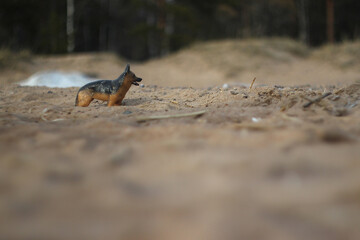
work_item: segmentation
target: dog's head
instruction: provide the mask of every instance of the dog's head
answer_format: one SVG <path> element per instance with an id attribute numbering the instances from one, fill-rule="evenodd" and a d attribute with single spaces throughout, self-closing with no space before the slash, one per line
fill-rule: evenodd
<path id="1" fill-rule="evenodd" d="M 124 72 L 125 74 L 125 81 L 134 85 L 139 86 L 139 83 L 137 83 L 142 81 L 142 78 L 137 77 L 134 73 L 130 71 L 130 64 L 127 64 L 127 65 Z"/>

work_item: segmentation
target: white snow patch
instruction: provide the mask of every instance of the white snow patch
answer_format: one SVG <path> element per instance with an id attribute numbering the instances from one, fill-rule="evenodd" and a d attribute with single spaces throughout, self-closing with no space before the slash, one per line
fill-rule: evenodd
<path id="1" fill-rule="evenodd" d="M 225 83 L 225 85 L 224 83 L 222 87 L 224 90 L 229 89 L 229 84 Z"/>
<path id="2" fill-rule="evenodd" d="M 42 86 L 54 88 L 80 87 L 92 81 L 97 80 L 97 79 L 92 78 L 88 77 L 81 73 L 77 72 L 69 72 L 69 73 L 57 71 L 49 71 L 45 72 L 40 72 L 35 74 L 31 76 L 27 79 L 19 83 L 22 86 Z"/>
<path id="3" fill-rule="evenodd" d="M 256 123 L 261 121 L 261 118 L 252 117 L 252 122 Z"/>

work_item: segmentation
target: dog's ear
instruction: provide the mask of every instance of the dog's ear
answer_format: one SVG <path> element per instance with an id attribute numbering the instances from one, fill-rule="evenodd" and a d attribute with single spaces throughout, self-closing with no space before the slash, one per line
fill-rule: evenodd
<path id="1" fill-rule="evenodd" d="M 124 71 L 125 73 L 129 73 L 130 71 L 130 64 L 127 64 L 125 70 Z"/>

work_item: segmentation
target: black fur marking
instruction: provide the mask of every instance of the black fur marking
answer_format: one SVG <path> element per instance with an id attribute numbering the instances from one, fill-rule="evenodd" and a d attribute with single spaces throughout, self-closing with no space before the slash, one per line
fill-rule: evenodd
<path id="1" fill-rule="evenodd" d="M 122 85 L 124 80 L 125 75 L 123 72 L 117 79 L 113 80 L 100 80 L 92 82 L 89 83 L 80 88 L 79 91 L 90 89 L 96 92 L 107 94 L 115 94 L 119 89 Z"/>

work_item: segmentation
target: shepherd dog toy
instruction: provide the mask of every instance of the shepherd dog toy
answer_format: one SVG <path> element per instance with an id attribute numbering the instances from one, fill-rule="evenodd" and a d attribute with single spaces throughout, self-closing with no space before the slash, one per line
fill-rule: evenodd
<path id="1" fill-rule="evenodd" d="M 87 107 L 95 99 L 104 101 L 108 101 L 107 106 L 120 106 L 126 94 L 130 88 L 132 84 L 138 86 L 140 85 L 137 83 L 142 81 L 142 79 L 137 77 L 134 73 L 130 71 L 130 66 L 128 63 L 124 71 L 117 79 L 113 80 L 100 80 L 89 83 L 80 88 L 77 94 L 75 102 L 75 106 Z"/>

